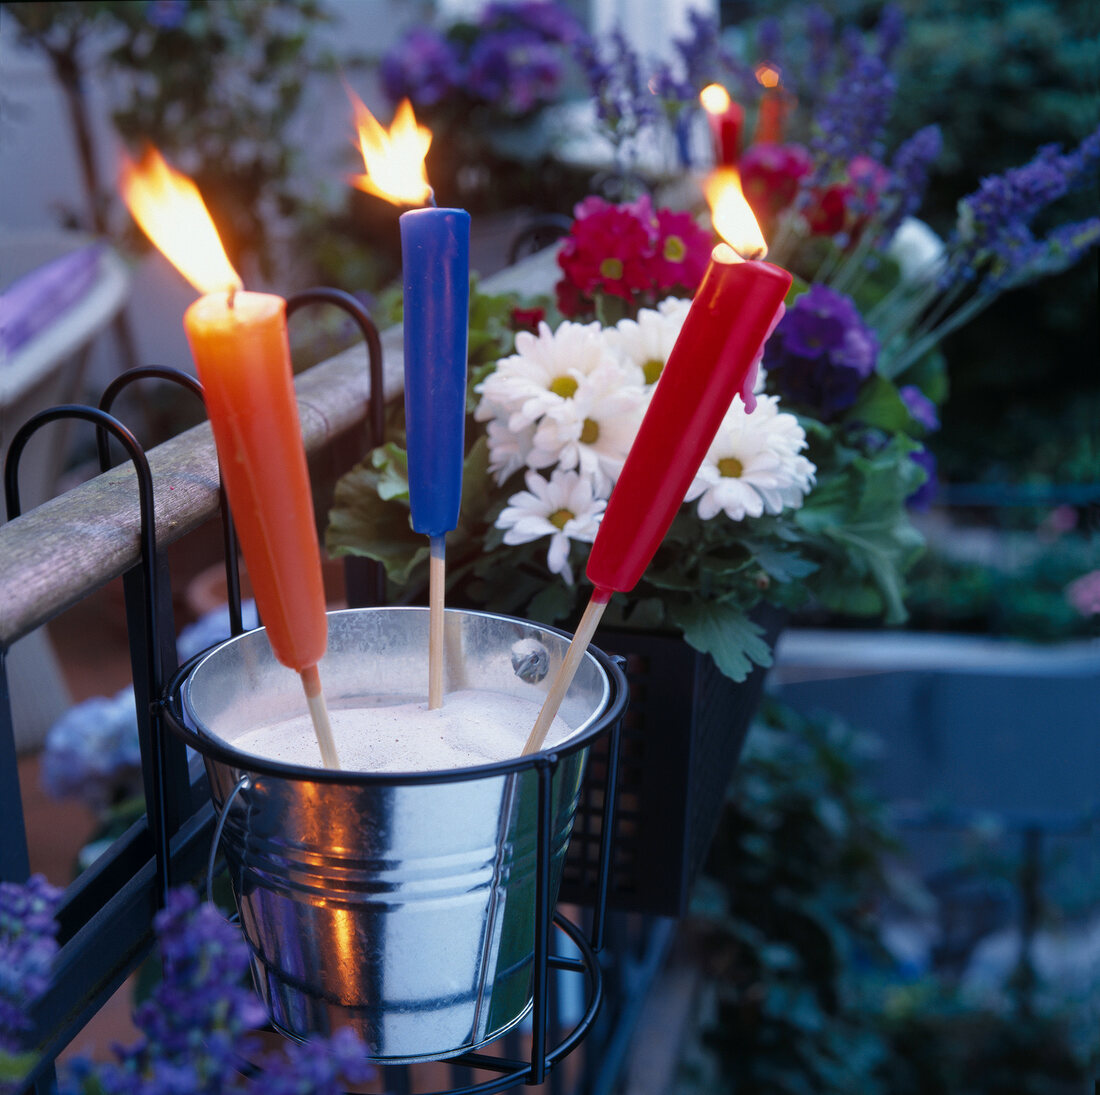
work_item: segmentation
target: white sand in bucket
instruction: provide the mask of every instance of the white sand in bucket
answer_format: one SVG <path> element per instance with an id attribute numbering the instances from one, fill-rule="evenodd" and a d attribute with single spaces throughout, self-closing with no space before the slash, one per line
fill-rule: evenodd
<path id="1" fill-rule="evenodd" d="M 442 707 L 430 711 L 425 701 L 373 707 L 331 708 L 329 712 L 335 744 L 344 770 L 383 772 L 435 771 L 474 766 L 518 757 L 539 711 L 539 704 L 528 699 L 482 690 L 463 690 L 447 694 Z M 285 763 L 323 768 L 313 725 L 307 714 L 246 732 L 230 742 L 237 750 Z M 558 744 L 573 731 L 560 716 L 554 720 L 544 748 Z"/>

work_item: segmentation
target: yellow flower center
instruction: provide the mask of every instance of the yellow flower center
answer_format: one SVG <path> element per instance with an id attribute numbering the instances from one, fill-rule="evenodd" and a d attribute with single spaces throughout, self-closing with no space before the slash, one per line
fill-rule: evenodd
<path id="1" fill-rule="evenodd" d="M 595 443 L 600 435 L 600 428 L 597 422 L 590 418 L 585 418 L 582 427 L 579 439 L 581 443 L 590 445 Z"/>
<path id="2" fill-rule="evenodd" d="M 666 261 L 675 262 L 683 261 L 686 255 L 686 247 L 682 239 L 677 236 L 670 235 L 665 241 L 663 249 L 663 256 Z"/>
<path id="3" fill-rule="evenodd" d="M 558 376 L 549 384 L 549 390 L 553 393 L 563 398 L 570 398 L 575 394 L 578 387 L 578 382 L 573 377 L 567 376 Z"/>
<path id="4" fill-rule="evenodd" d="M 600 276 L 606 280 L 613 281 L 622 279 L 624 270 L 622 261 L 618 258 L 610 257 L 601 262 L 599 269 Z"/>
<path id="5" fill-rule="evenodd" d="M 549 516 L 548 520 L 560 530 L 564 530 L 566 523 L 574 518 L 575 514 L 567 509 L 563 508 L 556 511 Z"/>
<path id="6" fill-rule="evenodd" d="M 648 385 L 655 383 L 660 377 L 665 365 L 663 360 L 655 358 L 650 358 L 642 366 L 645 383 Z"/>
<path id="7" fill-rule="evenodd" d="M 721 476 L 726 477 L 736 478 L 741 476 L 744 470 L 742 462 L 734 457 L 727 457 L 719 460 L 717 466 Z"/>

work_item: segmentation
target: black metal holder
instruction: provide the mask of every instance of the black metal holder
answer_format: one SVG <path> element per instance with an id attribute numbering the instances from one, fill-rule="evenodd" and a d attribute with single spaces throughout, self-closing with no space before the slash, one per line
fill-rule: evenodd
<path id="1" fill-rule="evenodd" d="M 4 467 L 4 487 L 9 519 L 21 515 L 17 475 L 20 457 L 31 436 L 45 424 L 68 417 L 94 423 L 101 469 L 109 467 L 109 436 L 118 439 L 135 467 L 140 507 L 140 563 L 126 578 L 127 613 L 151 844 L 146 844 L 144 818 L 71 887 L 61 911 L 64 935 L 81 935 L 79 954 L 66 950 L 52 984 L 34 1010 L 35 1040 L 44 1056 L 23 1090 L 34 1090 L 49 1078 L 53 1057 L 101 1005 L 147 950 L 151 914 L 141 895 L 149 892 L 155 907 L 162 907 L 168 890 L 176 879 L 196 876 L 203 862 L 202 845 L 214 828 L 210 802 L 198 800 L 191 785 L 183 741 L 166 733 L 173 721 L 166 717 L 169 680 L 177 671 L 168 574 L 157 548 L 152 478 L 146 454 L 132 432 L 108 411 L 121 391 L 137 380 L 158 379 L 179 383 L 201 397 L 201 385 L 187 374 L 155 366 L 122 373 L 105 391 L 99 408 L 66 404 L 36 414 L 14 436 Z M 578 1046 L 595 1020 L 604 995 L 598 953 L 603 948 L 612 847 L 620 718 L 608 730 L 608 753 L 592 926 L 588 935 L 551 907 L 551 778 L 558 759 L 554 753 L 533 758 L 539 787 L 531 1053 L 526 1060 L 470 1052 L 447 1062 L 461 1070 L 486 1070 L 497 1074 L 494 1079 L 452 1087 L 436 1095 L 486 1095 L 520 1084 L 540 1084 L 554 1065 Z M 337 290 L 314 289 L 288 300 L 288 315 L 308 304 L 327 303 L 343 308 L 356 320 L 367 342 L 371 380 L 371 442 L 380 445 L 384 429 L 381 348 L 375 324 L 354 298 Z M 586 993 L 581 1019 L 554 1044 L 550 1044 L 550 970 L 583 976 Z M 236 541 L 223 490 L 219 488 L 232 632 L 242 632 Z M 97 955 L 102 940 L 88 930 L 94 921 L 98 932 L 134 932 L 142 936 Z M 552 926 L 575 944 L 581 958 L 565 958 L 550 951 Z M 74 915 L 75 893 L 95 906 L 82 921 Z M 374 592 L 384 601 L 384 573 L 374 574 Z M 0 657 L 0 679 L 6 701 L 6 679 Z M 108 910 L 125 903 L 125 918 Z"/>

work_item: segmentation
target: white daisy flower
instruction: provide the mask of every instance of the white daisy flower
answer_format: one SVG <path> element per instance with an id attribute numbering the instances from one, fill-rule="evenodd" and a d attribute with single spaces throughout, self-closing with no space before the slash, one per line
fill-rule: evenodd
<path id="1" fill-rule="evenodd" d="M 480 421 L 506 415 L 509 428 L 518 432 L 573 397 L 581 381 L 611 360 L 601 338 L 599 322 L 584 325 L 566 321 L 553 332 L 546 323 L 540 323 L 538 336 L 522 331 L 516 335 L 516 353 L 499 361 L 494 371 L 474 389 L 483 397 L 474 415 Z"/>
<path id="2" fill-rule="evenodd" d="M 686 502 L 698 500 L 698 516 L 707 521 L 723 511 L 733 520 L 779 513 L 785 508 L 798 508 L 815 481 L 816 467 L 799 453 L 806 444 L 804 432 L 793 416 L 779 412 L 774 397 L 763 397 L 754 413 L 749 414 L 738 399 L 731 405 L 685 498 Z"/>
<path id="3" fill-rule="evenodd" d="M 690 305 L 690 301 L 671 298 L 662 302 L 657 310 L 641 309 L 636 320 L 626 318 L 604 332 L 604 340 L 608 347 L 637 370 L 636 381 L 651 388 L 659 378 L 679 334 Z"/>
<path id="4" fill-rule="evenodd" d="M 516 471 L 526 466 L 533 444 L 535 427 L 530 425 L 518 431 L 513 431 L 501 420 L 494 418 L 487 425 L 487 438 L 489 450 L 489 460 L 488 469 L 494 476 L 498 485 L 502 484 Z"/>
<path id="5" fill-rule="evenodd" d="M 645 410 L 645 393 L 639 386 L 629 383 L 622 369 L 607 367 L 585 379 L 579 386 L 573 398 L 550 410 L 538 423 L 527 459 L 530 468 L 541 468 L 557 465 L 564 470 L 577 470 L 592 481 L 597 494 L 608 494 L 634 441 Z"/>
<path id="6" fill-rule="evenodd" d="M 551 572 L 561 574 L 567 583 L 572 584 L 573 574 L 568 559 L 571 541 L 593 542 L 607 501 L 594 495 L 591 481 L 573 471 L 555 470 L 548 481 L 536 472 L 530 470 L 526 476 L 527 489 L 512 496 L 496 520 L 496 527 L 505 531 L 504 544 L 515 545 L 530 542 L 550 535 L 547 563 Z"/>

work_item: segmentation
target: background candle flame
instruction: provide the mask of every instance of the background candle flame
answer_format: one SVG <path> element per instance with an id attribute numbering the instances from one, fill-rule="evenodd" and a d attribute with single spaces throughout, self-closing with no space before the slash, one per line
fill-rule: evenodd
<path id="1" fill-rule="evenodd" d="M 731 98 L 726 88 L 719 84 L 711 84 L 701 90 L 699 97 L 700 102 L 707 114 L 719 115 L 728 110 L 731 104 Z"/>
<path id="2" fill-rule="evenodd" d="M 133 217 L 152 242 L 198 291 L 205 294 L 221 291 L 232 293 L 242 287 L 242 281 L 230 263 L 213 222 L 198 190 L 192 180 L 170 167 L 155 148 L 147 146 L 138 164 L 124 156 L 120 173 L 120 189 Z"/>
<path id="3" fill-rule="evenodd" d="M 349 90 L 355 111 L 360 151 L 363 157 L 366 173 L 352 177 L 351 181 L 357 188 L 398 205 L 423 206 L 433 197 L 424 162 L 432 140 L 430 130 L 417 124 L 411 103 L 406 98 L 398 106 L 389 130 L 382 126 L 362 101 Z"/>
<path id="4" fill-rule="evenodd" d="M 781 82 L 781 74 L 779 69 L 768 63 L 765 62 L 758 65 L 754 72 L 756 78 L 759 84 L 766 88 L 776 88 L 780 86 Z"/>
<path id="5" fill-rule="evenodd" d="M 714 171 L 707 177 L 704 188 L 716 231 L 741 258 L 756 260 L 764 258 L 767 253 L 767 246 L 755 217 L 742 191 L 739 174 L 735 168 L 724 167 Z"/>

